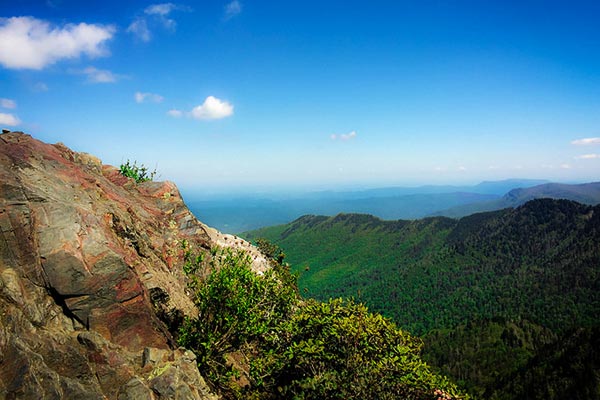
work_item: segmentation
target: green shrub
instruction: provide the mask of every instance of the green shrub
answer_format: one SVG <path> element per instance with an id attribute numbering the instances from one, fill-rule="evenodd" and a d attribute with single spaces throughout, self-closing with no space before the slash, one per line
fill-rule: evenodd
<path id="1" fill-rule="evenodd" d="M 389 320 L 378 314 L 369 313 L 365 305 L 349 300 L 336 299 L 326 302 L 310 300 L 299 306 L 290 320 L 280 326 L 279 334 L 270 336 L 263 346 L 265 350 L 253 362 L 253 374 L 260 374 L 263 365 L 273 366 L 269 377 L 264 386 L 277 390 L 278 397 L 298 399 L 409 399 L 462 398 L 458 390 L 445 378 L 435 375 L 420 357 L 422 341 L 399 329 Z M 434 397 L 437 389 L 439 396 Z"/>
<path id="2" fill-rule="evenodd" d="M 148 168 L 143 165 L 138 166 L 135 160 L 132 165 L 128 159 L 125 164 L 121 164 L 119 169 L 121 174 L 127 177 L 132 178 L 138 183 L 142 182 L 151 181 L 153 180 L 156 174 L 156 170 L 149 172 Z"/>
<path id="3" fill-rule="evenodd" d="M 264 255 L 280 264 L 282 264 L 285 257 L 285 254 L 281 248 L 268 240 L 264 238 L 257 238 L 255 244 L 259 251 L 261 251 Z"/>
<path id="4" fill-rule="evenodd" d="M 283 267 L 270 269 L 260 276 L 251 270 L 251 258 L 247 253 L 228 249 L 214 249 L 207 266 L 210 273 L 206 279 L 200 279 L 195 275 L 190 277 L 190 286 L 195 290 L 194 299 L 199 311 L 198 318 L 187 318 L 180 330 L 178 341 L 180 345 L 192 349 L 197 355 L 199 364 L 209 371 L 209 377 L 214 385 L 227 390 L 229 376 L 241 373 L 241 371 L 232 371 L 227 364 L 227 356 L 236 351 L 243 350 L 263 336 L 276 329 L 281 322 L 289 318 L 292 308 L 297 302 L 298 295 L 293 284 L 295 280 Z M 202 274 L 201 259 L 189 252 L 187 255 L 186 270 Z"/>
<path id="5" fill-rule="evenodd" d="M 186 270 L 199 312 L 198 318 L 187 318 L 180 329 L 178 343 L 196 352 L 200 370 L 205 372 L 210 382 L 225 398 L 264 399 L 346 399 L 350 398 L 371 399 L 466 399 L 448 380 L 433 373 L 420 357 L 422 342 L 396 327 L 389 319 L 370 313 L 364 305 L 339 299 L 326 302 L 302 301 L 297 293 L 296 276 L 291 274 L 288 268 L 274 261 L 272 268 L 261 275 L 251 271 L 251 259 L 246 253 L 223 249 L 213 249 L 210 256 L 205 260 L 186 248 Z"/>

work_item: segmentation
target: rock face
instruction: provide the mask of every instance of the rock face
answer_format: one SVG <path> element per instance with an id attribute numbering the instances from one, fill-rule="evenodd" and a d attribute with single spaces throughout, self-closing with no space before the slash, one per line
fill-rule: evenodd
<path id="1" fill-rule="evenodd" d="M 186 294 L 181 244 L 183 238 L 193 246 L 208 248 L 218 244 L 249 249 L 253 254 L 256 270 L 265 269 L 267 263 L 254 248 L 240 239 L 223 235 L 197 221 L 184 204 L 176 186 L 170 182 L 137 184 L 91 155 L 73 152 L 62 144 L 51 145 L 40 142 L 19 131 L 0 134 L 0 399 L 213 399 L 198 370 L 192 353 L 177 349 L 165 325 L 157 316 L 158 308 L 192 316 L 196 309 Z"/>

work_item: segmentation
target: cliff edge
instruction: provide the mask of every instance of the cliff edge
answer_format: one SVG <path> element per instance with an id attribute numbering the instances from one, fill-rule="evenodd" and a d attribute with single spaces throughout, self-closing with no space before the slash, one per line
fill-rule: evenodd
<path id="1" fill-rule="evenodd" d="M 96 157 L 72 151 L 62 144 L 46 144 L 20 132 L 0 134 L 0 399 L 196 399 L 214 398 L 196 367 L 195 356 L 190 352 L 177 348 L 164 322 L 158 316 L 160 311 L 183 315 L 194 315 L 196 311 L 186 292 L 181 242 L 208 249 L 215 245 L 243 248 L 252 253 L 254 270 L 264 270 L 268 264 L 261 254 L 246 242 L 234 236 L 222 234 L 198 221 L 186 207 L 176 186 L 169 182 L 147 182 L 138 184 L 120 174 L 117 168 L 105 165 Z"/>

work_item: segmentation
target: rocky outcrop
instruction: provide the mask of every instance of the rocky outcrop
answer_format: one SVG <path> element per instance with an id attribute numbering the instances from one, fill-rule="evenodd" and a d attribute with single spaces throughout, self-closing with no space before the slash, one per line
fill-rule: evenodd
<path id="1" fill-rule="evenodd" d="M 104 165 L 94 156 L 72 151 L 62 144 L 48 145 L 18 131 L 0 134 L 0 399 L 105 399 L 197 399 L 212 398 L 197 368 L 192 354 L 176 347 L 167 328 L 157 313 L 174 312 L 184 315 L 195 315 L 195 309 L 186 292 L 181 243 L 184 239 L 193 246 L 207 249 L 217 243 L 249 249 L 253 254 L 256 270 L 264 269 L 267 264 L 259 253 L 247 243 L 237 238 L 222 240 L 225 236 L 203 225 L 187 209 L 175 185 L 169 182 L 139 184 L 121 175 L 116 168 Z"/>

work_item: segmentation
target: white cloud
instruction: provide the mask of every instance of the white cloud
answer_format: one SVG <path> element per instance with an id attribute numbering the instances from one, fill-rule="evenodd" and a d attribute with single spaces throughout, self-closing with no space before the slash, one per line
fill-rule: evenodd
<path id="1" fill-rule="evenodd" d="M 20 124 L 21 122 L 18 117 L 17 117 L 12 114 L 0 113 L 0 125 L 16 126 Z"/>
<path id="2" fill-rule="evenodd" d="M 144 10 L 144 13 L 151 16 L 154 16 L 156 21 L 157 21 L 166 28 L 170 30 L 174 31 L 176 27 L 176 20 L 167 17 L 173 10 L 178 9 L 177 6 L 172 3 L 164 3 L 162 4 L 157 4 L 149 6 Z"/>
<path id="3" fill-rule="evenodd" d="M 357 133 L 354 131 L 349 132 L 351 133 L 345 134 L 334 134 L 330 135 L 330 138 L 333 140 L 338 140 L 347 141 L 353 139 L 357 136 Z"/>
<path id="4" fill-rule="evenodd" d="M 167 111 L 167 115 L 168 115 L 175 118 L 179 118 L 183 116 L 183 112 L 180 110 L 174 109 L 170 109 L 172 110 Z"/>
<path id="5" fill-rule="evenodd" d="M 178 8 L 177 7 L 176 5 L 172 3 L 163 3 L 159 4 L 154 4 L 147 7 L 143 12 L 149 15 L 159 15 L 163 16 L 167 15 L 172 11 Z"/>
<path id="6" fill-rule="evenodd" d="M 151 39 L 151 33 L 148 28 L 146 20 L 143 18 L 136 18 L 129 26 L 126 31 L 135 35 L 141 40 L 148 43 Z"/>
<path id="7" fill-rule="evenodd" d="M 127 28 L 127 32 L 135 35 L 136 37 L 145 42 L 149 42 L 152 38 L 152 34 L 149 25 L 156 26 L 161 26 L 170 31 L 175 31 L 177 24 L 173 18 L 170 18 L 170 14 L 174 11 L 192 11 L 189 7 L 172 3 L 160 3 L 150 5 L 143 10 L 143 15 L 138 15 Z"/>
<path id="8" fill-rule="evenodd" d="M 80 71 L 75 71 L 75 73 L 83 74 L 87 76 L 87 81 L 91 83 L 112 83 L 116 82 L 119 77 L 110 71 L 106 70 L 101 70 L 96 68 L 92 66 L 90 66 Z"/>
<path id="9" fill-rule="evenodd" d="M 0 98 L 0 107 L 8 109 L 15 109 L 16 107 L 16 103 L 14 100 L 5 98 Z"/>
<path id="10" fill-rule="evenodd" d="M 241 3 L 237 0 L 233 0 L 225 6 L 225 19 L 229 19 L 241 13 L 242 9 L 242 7 Z"/>
<path id="11" fill-rule="evenodd" d="M 582 154 L 584 155 L 577 156 L 574 158 L 579 159 L 596 159 L 600 158 L 600 154 Z"/>
<path id="12" fill-rule="evenodd" d="M 208 96 L 202 104 L 192 109 L 190 116 L 196 119 L 204 120 L 221 119 L 232 115 L 234 108 L 231 104 L 226 101 L 221 100 L 212 96 Z"/>
<path id="13" fill-rule="evenodd" d="M 0 18 L 0 64 L 7 68 L 14 69 L 34 69 L 39 70 L 62 59 L 75 58 L 85 54 L 90 57 L 107 56 L 108 52 L 104 46 L 105 42 L 113 37 L 115 30 L 114 26 L 107 26 L 83 23 L 77 24 L 68 24 L 61 27 L 51 26 L 48 22 L 31 17 L 14 17 L 10 18 Z"/>
<path id="14" fill-rule="evenodd" d="M 571 169 L 571 166 L 569 164 L 565 163 L 564 163 L 560 165 L 560 168 L 563 169 Z"/>
<path id="15" fill-rule="evenodd" d="M 146 101 L 150 102 L 159 103 L 163 101 L 164 99 L 163 97 L 157 94 L 152 93 L 148 93 L 136 92 L 134 95 L 135 101 L 138 103 L 142 103 Z"/>
<path id="16" fill-rule="evenodd" d="M 575 140 L 571 142 L 571 144 L 576 145 L 599 145 L 600 143 L 600 137 L 593 137 L 591 138 L 584 138 Z"/>
<path id="17" fill-rule="evenodd" d="M 460 166 L 456 169 L 461 172 L 467 171 L 467 168 L 464 166 Z"/>

